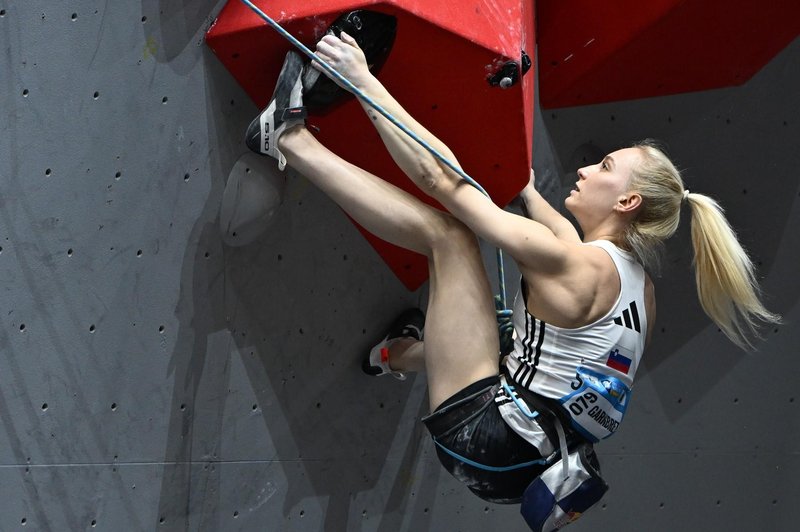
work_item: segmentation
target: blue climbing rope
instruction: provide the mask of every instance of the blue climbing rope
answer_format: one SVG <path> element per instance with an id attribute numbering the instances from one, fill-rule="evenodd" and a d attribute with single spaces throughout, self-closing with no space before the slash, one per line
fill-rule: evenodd
<path id="1" fill-rule="evenodd" d="M 322 60 L 312 51 L 293 36 L 249 0 L 240 0 L 269 25 L 311 59 L 317 62 L 324 70 L 341 83 L 352 93 L 367 104 L 418 143 L 436 158 L 491 200 L 490 196 L 481 185 L 423 139 L 398 120 L 381 106 L 370 98 L 332 67 Z M 498 309 L 498 322 L 502 318 L 510 318 L 511 310 L 507 310 L 503 254 L 501 249 L 497 247 L 497 260 L 499 283 L 499 298 L 502 309 Z"/>

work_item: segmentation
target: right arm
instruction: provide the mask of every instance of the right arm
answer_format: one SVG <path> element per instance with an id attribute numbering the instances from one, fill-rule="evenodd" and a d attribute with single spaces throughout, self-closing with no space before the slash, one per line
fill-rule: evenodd
<path id="1" fill-rule="evenodd" d="M 522 202 L 524 211 L 527 217 L 540 223 L 551 230 L 555 235 L 559 239 L 575 243 L 581 243 L 579 235 L 573 224 L 554 209 L 539 193 L 535 187 L 535 177 L 533 169 L 530 170 L 530 180 L 528 184 L 519 195 Z"/>

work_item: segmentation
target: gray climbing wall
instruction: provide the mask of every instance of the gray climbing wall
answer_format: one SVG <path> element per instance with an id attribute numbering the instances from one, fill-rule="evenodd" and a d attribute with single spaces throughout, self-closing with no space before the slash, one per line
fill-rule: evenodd
<path id="1" fill-rule="evenodd" d="M 418 417 L 426 413 L 424 379 L 370 380 L 359 373 L 360 355 L 401 308 L 425 301 L 425 289 L 408 294 L 340 211 L 302 178 L 289 172 L 282 203 L 267 232 L 250 246 L 223 246 L 217 219 L 225 177 L 243 152 L 242 130 L 257 110 L 203 43 L 203 34 L 223 3 L 217 0 L 116 2 L 89 0 L 64 2 L 0 0 L 0 84 L 0 438 L 0 530 L 440 531 L 525 530 L 516 508 L 488 505 L 470 495 L 439 468 Z M 670 258 L 657 285 L 660 306 L 657 333 L 638 380 L 633 403 L 621 434 L 598 447 L 611 490 L 603 505 L 572 526 L 572 530 L 792 530 L 800 516 L 798 433 L 798 308 L 800 121 L 800 42 L 795 42 L 742 88 L 544 113 L 537 134 L 552 140 L 538 148 L 537 168 L 567 185 L 584 157 L 648 135 L 667 142 L 691 189 L 717 196 L 759 264 L 769 307 L 784 314 L 787 324 L 768 330 L 758 353 L 740 353 L 702 316 L 692 290 L 686 226 L 669 245 Z"/>

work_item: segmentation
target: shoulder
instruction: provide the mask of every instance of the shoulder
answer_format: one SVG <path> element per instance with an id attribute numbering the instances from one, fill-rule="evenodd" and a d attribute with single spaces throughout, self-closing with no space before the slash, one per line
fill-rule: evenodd
<path id="1" fill-rule="evenodd" d="M 610 255 L 600 247 L 583 244 L 564 243 L 565 249 L 564 267 L 558 272 L 546 274 L 534 272 L 527 272 L 521 267 L 530 293 L 535 296 L 528 300 L 529 311 L 544 321 L 563 328 L 576 328 L 592 323 L 607 313 L 612 307 L 619 293 L 620 287 L 620 278 L 614 262 Z"/>
<path id="2" fill-rule="evenodd" d="M 601 245 L 596 245 L 589 243 L 565 243 L 565 270 L 568 275 L 591 275 L 590 284 L 601 284 L 610 280 L 620 278 L 616 263 L 612 255 L 613 251 Z"/>
<path id="3" fill-rule="evenodd" d="M 533 274 L 524 276 L 530 279 L 538 277 L 543 277 L 561 282 L 569 287 L 583 287 L 602 283 L 610 277 L 618 277 L 617 269 L 614 261 L 607 251 L 600 247 L 579 242 L 558 241 L 559 251 L 558 255 L 557 268 L 547 268 L 534 264 L 530 268 L 526 265 L 520 265 L 523 270 L 523 274 Z"/>

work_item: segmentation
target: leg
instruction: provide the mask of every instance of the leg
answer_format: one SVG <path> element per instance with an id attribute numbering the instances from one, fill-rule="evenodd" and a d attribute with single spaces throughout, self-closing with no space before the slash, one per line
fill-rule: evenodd
<path id="1" fill-rule="evenodd" d="M 361 225 L 384 240 L 428 256 L 430 275 L 430 292 L 424 342 L 399 343 L 389 352 L 394 369 L 419 370 L 423 356 L 427 373 L 431 406 L 435 407 L 466 386 L 482 378 L 497 374 L 499 343 L 492 295 L 476 238 L 466 226 L 448 214 L 428 206 L 409 194 L 340 158 L 325 148 L 306 129 L 298 127 L 284 133 L 279 142 L 288 163 L 312 181 Z"/>
<path id="2" fill-rule="evenodd" d="M 486 377 L 499 374 L 499 340 L 493 300 L 476 239 L 473 233 L 454 218 L 444 214 L 452 229 L 443 231 L 444 238 L 431 242 L 429 258 L 430 292 L 424 342 L 407 337 L 397 340 L 389 346 L 389 364 L 392 370 L 403 372 L 427 371 L 430 405 L 432 411 L 447 399 L 470 384 Z"/>
<path id="3" fill-rule="evenodd" d="M 398 340 L 389 347 L 389 363 L 392 370 L 403 372 L 425 372 L 424 341 L 419 341 L 412 338 L 404 338 Z"/>
<path id="4" fill-rule="evenodd" d="M 396 245 L 426 255 L 430 252 L 428 242 L 443 228 L 436 210 L 426 205 L 404 191 L 342 159 L 326 148 L 304 127 L 296 127 L 286 131 L 280 138 L 279 146 L 289 165 L 304 175 L 368 231 Z"/>
<path id="5" fill-rule="evenodd" d="M 370 71 L 365 57 L 354 38 L 342 33 L 341 39 L 327 34 L 317 44 L 317 54 L 320 58 L 338 71 L 372 100 L 456 165 L 459 165 L 450 149 L 410 115 L 394 98 Z M 444 165 L 414 140 L 395 126 L 363 100 L 358 100 L 372 121 L 394 161 L 422 191 L 438 200 L 447 199 L 447 192 L 462 182 L 461 178 Z"/>
<path id="6" fill-rule="evenodd" d="M 492 293 L 476 237 L 465 225 L 448 215 L 452 228 L 446 237 L 434 243 L 429 261 L 430 284 L 425 333 L 424 350 L 431 409 L 432 411 L 448 398 L 473 382 L 499 373 L 499 338 Z"/>

